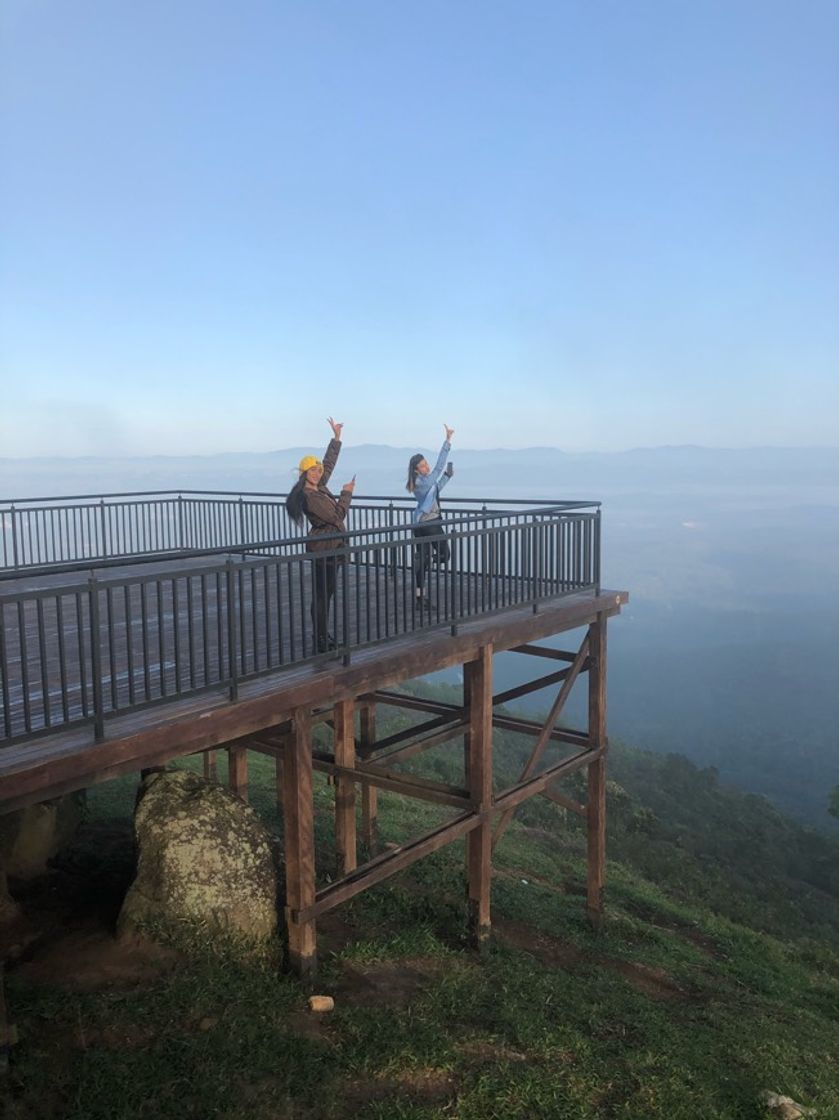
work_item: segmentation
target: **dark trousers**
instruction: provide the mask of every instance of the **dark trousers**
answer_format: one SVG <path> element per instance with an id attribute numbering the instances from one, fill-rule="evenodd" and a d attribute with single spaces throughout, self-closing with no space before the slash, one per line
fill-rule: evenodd
<path id="1" fill-rule="evenodd" d="M 413 526 L 413 534 L 417 542 L 414 547 L 414 579 L 416 590 L 422 591 L 426 574 L 434 559 L 438 565 L 446 564 L 450 556 L 450 550 L 448 541 L 444 535 L 442 518 L 418 523 Z"/>
<path id="2" fill-rule="evenodd" d="M 328 622 L 330 610 L 335 591 L 337 579 L 338 559 L 334 556 L 312 559 L 312 595 L 311 612 L 313 624 L 315 645 L 317 652 L 326 652 L 329 647 L 329 629 Z"/>

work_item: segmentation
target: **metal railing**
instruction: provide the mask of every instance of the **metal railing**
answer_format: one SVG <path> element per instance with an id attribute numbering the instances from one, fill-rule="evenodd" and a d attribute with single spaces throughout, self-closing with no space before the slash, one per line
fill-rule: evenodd
<path id="1" fill-rule="evenodd" d="M 328 608 L 334 652 L 318 653 L 313 632 L 319 592 L 305 538 L 252 541 L 260 555 L 236 545 L 237 555 L 173 560 L 163 571 L 158 564 L 111 571 L 91 570 L 37 581 L 29 588 L 23 580 L 0 586 L 0 744 L 28 739 L 43 733 L 91 723 L 101 738 L 106 720 L 119 714 L 222 688 L 235 700 L 241 683 L 295 665 L 337 655 L 348 662 L 354 650 L 443 624 L 453 628 L 472 618 L 527 604 L 537 611 L 540 603 L 575 592 L 600 589 L 600 508 L 566 503 L 509 511 L 481 508 L 465 515 L 447 514 L 448 561 L 429 568 L 421 600 L 415 595 L 417 547 L 433 550 L 434 537 L 418 545 L 405 518 L 383 527 L 363 524 L 349 532 L 335 551 L 316 555 L 334 568 L 336 592 Z"/>
<path id="2" fill-rule="evenodd" d="M 106 566 L 174 556 L 197 556 L 223 552 L 257 551 L 263 554 L 302 550 L 302 535 L 287 516 L 284 494 L 178 490 L 12 500 L 0 504 L 0 580 L 22 574 Z M 355 498 L 351 514 L 353 526 L 375 531 L 409 523 L 413 500 L 377 496 Z M 445 517 L 452 518 L 513 508 L 591 509 L 594 503 L 513 500 L 502 503 L 489 499 L 455 499 L 445 504 Z"/>

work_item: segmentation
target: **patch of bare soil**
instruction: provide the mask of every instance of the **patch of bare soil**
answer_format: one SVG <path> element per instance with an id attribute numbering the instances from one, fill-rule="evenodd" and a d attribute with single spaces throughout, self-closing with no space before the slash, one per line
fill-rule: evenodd
<path id="1" fill-rule="evenodd" d="M 70 846 L 55 859 L 49 873 L 34 880 L 9 884 L 22 911 L 21 917 L 0 932 L 0 951 L 9 971 L 15 970 L 29 982 L 66 990 L 87 991 L 114 985 L 142 985 L 153 981 L 179 958 L 175 952 L 138 935 L 116 939 L 113 932 L 119 910 L 134 870 L 134 843 L 130 821 L 104 822 L 82 825 Z"/>
<path id="2" fill-rule="evenodd" d="M 689 942 L 708 955 L 716 959 L 722 959 L 724 955 L 712 938 L 694 927 L 662 914 L 658 911 L 646 906 L 638 904 L 624 903 L 624 908 L 629 912 L 646 921 L 655 928 L 670 932 Z"/>
<path id="3" fill-rule="evenodd" d="M 73 991 L 92 991 L 103 987 L 144 985 L 153 982 L 179 959 L 177 952 L 138 935 L 116 939 L 109 930 L 91 923 L 86 927 L 72 929 L 36 944 L 34 949 L 18 967 L 18 971 L 28 982 Z"/>
<path id="4" fill-rule="evenodd" d="M 553 967 L 570 968 L 580 965 L 586 961 L 585 954 L 571 943 L 562 941 L 519 921 L 504 919 L 496 921 L 493 926 L 494 933 L 506 943 L 514 948 L 523 950 L 532 954 L 544 963 Z"/>
<path id="5" fill-rule="evenodd" d="M 344 963 L 342 971 L 342 978 L 335 990 L 336 1005 L 361 1006 L 385 1006 L 405 1004 L 443 972 L 445 966 L 440 960 L 429 958 L 412 958 L 407 960 L 379 962 L 368 965 Z"/>
<path id="6" fill-rule="evenodd" d="M 330 1013 L 322 1014 L 316 1013 L 309 1010 L 292 1011 L 286 1018 L 286 1023 L 291 1031 L 300 1037 L 313 1041 L 321 1042 L 331 1045 L 335 1045 L 335 1033 L 330 1022 Z"/>
<path id="7" fill-rule="evenodd" d="M 636 962 L 602 958 L 602 962 L 605 967 L 620 975 L 639 991 L 654 999 L 662 1001 L 686 998 L 686 994 L 664 969 Z"/>
<path id="8" fill-rule="evenodd" d="M 341 1085 L 341 1094 L 346 1104 L 353 1108 L 367 1103 L 386 1100 L 395 1097 L 405 1097 L 425 1103 L 439 1102 L 453 1097 L 457 1090 L 457 1081 L 450 1072 L 433 1068 L 424 1068 L 362 1079 L 349 1079 Z"/>
<path id="9" fill-rule="evenodd" d="M 517 1051 L 502 1044 L 488 1039 L 470 1039 L 458 1044 L 456 1048 L 466 1058 L 476 1064 L 483 1064 L 494 1065 L 500 1063 L 520 1063 L 528 1061 L 528 1056 L 524 1053 Z"/>
<path id="10" fill-rule="evenodd" d="M 218 1115 L 218 1120 L 324 1120 L 322 1111 L 293 1099 L 289 1096 L 285 1079 L 274 1075 L 267 1075 L 257 1080 L 242 1080 L 237 1087 L 236 1097 L 238 1102 L 229 1109 Z"/>
<path id="11" fill-rule="evenodd" d="M 651 998 L 664 1001 L 679 998 L 687 998 L 686 994 L 665 970 L 638 962 L 626 961 L 603 956 L 590 956 L 577 947 L 520 922 L 502 919 L 494 924 L 494 932 L 507 944 L 530 953 L 548 966 L 569 969 L 588 964 L 607 969 L 621 976 L 635 988 Z"/>

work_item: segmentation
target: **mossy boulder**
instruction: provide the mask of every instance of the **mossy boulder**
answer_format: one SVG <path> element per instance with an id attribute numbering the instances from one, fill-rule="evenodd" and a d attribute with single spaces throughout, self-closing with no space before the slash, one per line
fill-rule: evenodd
<path id="1" fill-rule="evenodd" d="M 135 815 L 135 834 L 138 854 L 137 873 L 124 901 L 117 926 L 120 934 L 161 928 L 174 935 L 201 929 L 233 941 L 253 944 L 268 941 L 277 930 L 277 881 L 267 831 L 252 808 L 227 789 L 186 770 L 150 774 L 143 783 Z"/>
<path id="2" fill-rule="evenodd" d="M 78 791 L 0 816 L 0 863 L 7 874 L 20 879 L 30 879 L 46 873 L 49 859 L 70 842 L 82 820 L 85 806 L 85 791 Z"/>

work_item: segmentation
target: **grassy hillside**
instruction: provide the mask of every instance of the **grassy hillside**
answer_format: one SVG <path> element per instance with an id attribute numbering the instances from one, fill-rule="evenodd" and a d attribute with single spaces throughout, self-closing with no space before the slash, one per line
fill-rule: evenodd
<path id="1" fill-rule="evenodd" d="M 611 763 L 607 921 L 603 934 L 592 934 L 584 920 L 585 842 L 580 823 L 543 799 L 528 803 L 496 852 L 493 888 L 494 946 L 483 964 L 465 948 L 464 848 L 456 844 L 339 909 L 320 924 L 321 969 L 315 990 L 335 995 L 335 1012 L 317 1019 L 306 1010 L 307 992 L 270 962 L 235 963 L 210 944 L 197 945 L 189 959 L 128 961 L 120 985 L 86 982 L 77 936 L 74 958 L 56 931 L 53 972 L 48 970 L 49 946 L 10 972 L 7 988 L 22 1039 L 15 1053 L 6 1115 L 71 1120 L 344 1118 L 485 1120 L 489 1118 L 739 1120 L 766 1116 L 760 1091 L 784 1092 L 829 1118 L 839 1114 L 839 846 L 806 831 L 761 800 L 721 788 L 713 771 L 699 771 L 684 759 L 615 746 Z M 105 918 L 116 909 L 131 868 L 126 833 L 135 788 L 126 781 L 92 791 L 88 827 L 62 865 L 75 884 L 69 928 L 84 929 L 77 909 L 85 897 Z M 380 794 L 383 839 L 394 842 L 432 826 L 443 811 Z M 277 833 L 272 764 L 251 756 L 251 799 Z M 321 877 L 332 871 L 331 790 L 316 782 Z M 500 781 L 514 775 L 530 743 L 500 734 L 496 746 Z M 420 773 L 453 776 L 453 750 L 440 748 L 420 760 Z"/>

